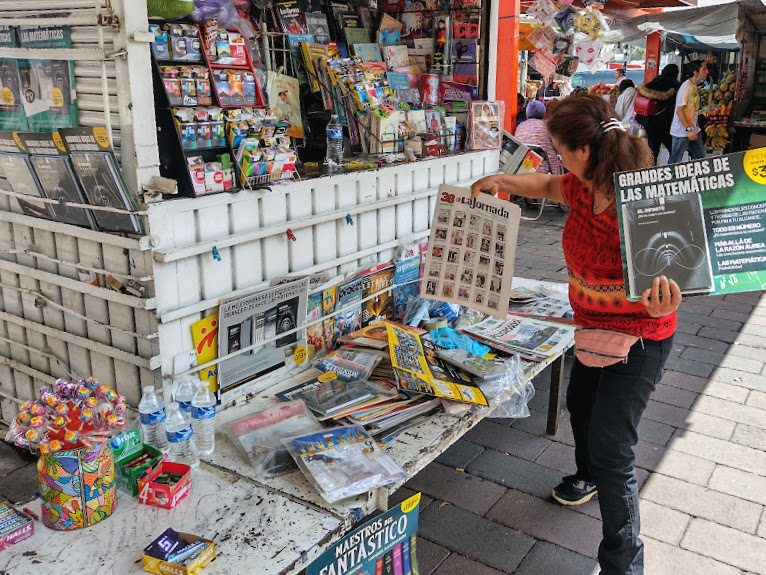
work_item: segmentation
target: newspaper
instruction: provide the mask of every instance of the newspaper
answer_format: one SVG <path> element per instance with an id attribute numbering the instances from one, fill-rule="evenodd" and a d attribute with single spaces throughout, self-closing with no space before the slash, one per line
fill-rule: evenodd
<path id="1" fill-rule="evenodd" d="M 306 320 L 309 277 L 299 280 L 236 297 L 223 299 L 219 307 L 218 357 L 222 358 L 230 354 L 267 340 L 305 324 Z M 261 346 L 221 362 L 218 369 L 219 402 L 225 403 L 245 393 L 252 386 L 243 386 L 248 382 L 255 383 L 262 377 L 289 366 L 305 362 L 307 357 L 305 329 L 268 342 Z"/>
<path id="2" fill-rule="evenodd" d="M 575 327 L 524 317 L 509 315 L 506 319 L 500 320 L 492 318 L 488 318 L 481 322 L 462 329 L 462 331 L 494 348 L 535 361 L 541 361 L 563 352 L 573 344 Z"/>
<path id="3" fill-rule="evenodd" d="M 481 194 L 475 199 L 470 198 L 470 189 L 441 185 L 439 191 L 432 224 L 428 251 L 425 258 L 425 271 L 420 294 L 422 298 L 433 299 L 464 305 L 499 318 L 505 318 L 512 281 L 516 246 L 521 210 L 519 206 L 486 194 Z"/>

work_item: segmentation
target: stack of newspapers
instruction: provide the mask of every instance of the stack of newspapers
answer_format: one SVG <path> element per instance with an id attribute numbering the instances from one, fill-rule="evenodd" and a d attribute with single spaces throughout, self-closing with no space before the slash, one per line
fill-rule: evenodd
<path id="1" fill-rule="evenodd" d="M 574 335 L 575 326 L 509 314 L 507 318 L 503 320 L 492 318 L 488 318 L 477 324 L 464 328 L 463 332 L 493 348 L 533 361 L 543 361 L 562 352 L 571 346 Z"/>

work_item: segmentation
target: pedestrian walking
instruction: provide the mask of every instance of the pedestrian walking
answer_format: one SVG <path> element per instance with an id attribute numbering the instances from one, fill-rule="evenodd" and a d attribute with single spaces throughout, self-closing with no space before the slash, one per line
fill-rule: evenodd
<path id="1" fill-rule="evenodd" d="M 571 172 L 563 176 L 547 174 L 495 175 L 482 178 L 472 185 L 473 198 L 484 190 L 496 196 L 498 192 L 568 203 L 570 209 L 563 232 L 562 243 L 570 280 L 569 297 L 577 326 L 609 330 L 617 340 L 625 334 L 640 338 L 630 349 L 626 361 L 599 368 L 587 366 L 576 358 L 570 375 L 567 401 L 575 443 L 576 474 L 563 479 L 551 492 L 555 500 L 565 505 L 579 505 L 597 494 L 601 511 L 603 538 L 597 552 L 602 575 L 644 575 L 644 552 L 640 534 L 638 490 L 633 449 L 638 440 L 637 428 L 652 392 L 660 379 L 664 365 L 671 351 L 681 293 L 677 283 L 663 276 L 655 278 L 651 288 L 644 292 L 640 302 L 629 302 L 625 296 L 613 174 L 652 166 L 651 151 L 642 140 L 624 131 L 607 103 L 598 96 L 586 95 L 564 98 L 548 120 L 548 130 L 565 168 Z"/>

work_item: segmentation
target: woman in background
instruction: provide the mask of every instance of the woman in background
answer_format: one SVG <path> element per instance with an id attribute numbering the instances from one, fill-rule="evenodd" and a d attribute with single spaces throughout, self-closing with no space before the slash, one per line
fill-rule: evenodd
<path id="1" fill-rule="evenodd" d="M 634 104 L 637 93 L 635 88 L 635 84 L 632 80 L 625 78 L 619 85 L 621 92 L 618 98 L 615 106 L 615 110 L 619 119 L 628 127 L 628 131 L 633 135 L 637 135 L 639 126 L 633 121 L 634 113 Z"/>
<path id="2" fill-rule="evenodd" d="M 539 146 L 545 150 L 547 158 L 541 162 L 536 171 L 540 173 L 562 174 L 563 172 L 560 161 L 551 140 L 546 123 L 543 119 L 546 113 L 546 107 L 542 102 L 535 100 L 527 104 L 526 114 L 527 119 L 517 126 L 514 136 L 523 143 Z"/>

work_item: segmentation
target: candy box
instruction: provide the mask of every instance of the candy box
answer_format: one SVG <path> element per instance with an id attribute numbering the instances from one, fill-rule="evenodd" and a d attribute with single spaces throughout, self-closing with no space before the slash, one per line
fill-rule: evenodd
<path id="1" fill-rule="evenodd" d="M 117 436 L 110 442 L 114 453 L 117 488 L 130 494 L 134 497 L 138 495 L 138 487 L 137 480 L 138 476 L 151 466 L 160 462 L 163 457 L 163 453 L 151 446 L 142 443 L 139 430 L 134 429 Z"/>
<path id="2" fill-rule="evenodd" d="M 162 539 L 166 537 L 167 530 L 163 535 L 144 549 L 143 558 L 143 569 L 148 572 L 163 575 L 169 574 L 176 575 L 195 575 L 215 558 L 215 545 L 213 541 L 191 534 L 180 532 L 172 532 L 186 544 L 190 545 L 201 541 L 206 544 L 200 547 L 201 553 L 192 555 L 193 559 L 186 565 L 171 562 L 152 555 L 159 555 L 163 554 L 154 552 L 158 547 L 157 543 L 163 544 Z M 174 552 L 178 553 L 177 549 L 184 550 L 177 546 Z"/>
<path id="3" fill-rule="evenodd" d="M 159 60 L 169 60 L 169 52 L 168 35 L 167 31 L 162 30 L 161 25 L 154 24 L 149 26 L 149 31 L 153 33 L 155 38 L 152 44 L 152 49 L 156 59 Z"/>
<path id="4" fill-rule="evenodd" d="M 4 550 L 12 545 L 30 537 L 34 534 L 34 524 L 31 519 L 22 515 L 12 508 L 6 503 L 0 503 L 0 551 Z"/>
<path id="5" fill-rule="evenodd" d="M 184 498 L 188 495 L 192 488 L 191 479 L 191 469 L 189 465 L 161 460 L 158 464 L 147 469 L 137 480 L 139 502 L 169 509 L 173 508 Z"/>

